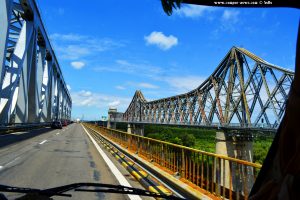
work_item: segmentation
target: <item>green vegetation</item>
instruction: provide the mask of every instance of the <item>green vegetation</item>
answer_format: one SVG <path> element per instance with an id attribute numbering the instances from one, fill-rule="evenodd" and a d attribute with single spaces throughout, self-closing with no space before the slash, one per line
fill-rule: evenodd
<path id="1" fill-rule="evenodd" d="M 253 144 L 253 162 L 260 163 L 258 164 L 263 164 L 263 162 L 268 152 L 274 138 L 270 136 L 266 137 L 260 136 L 261 137 L 256 137 Z"/>
<path id="2" fill-rule="evenodd" d="M 174 133 L 169 129 L 165 129 L 160 132 L 161 133 L 148 134 L 148 137 L 169 142 L 176 144 L 183 145 L 189 147 L 190 147 L 194 146 L 195 142 L 195 138 L 193 134 L 189 134 L 185 132 L 183 132 L 179 134 Z"/>
<path id="3" fill-rule="evenodd" d="M 214 153 L 215 151 L 215 147 L 216 143 L 215 142 L 216 130 L 210 129 L 189 128 L 164 126 L 154 125 L 145 125 L 145 136 L 147 137 L 185 146 L 201 150 Z M 264 160 L 273 141 L 273 137 L 269 135 L 270 136 L 256 136 L 254 140 L 253 147 L 253 162 L 257 163 L 262 164 Z M 123 123 L 117 123 L 117 129 L 124 131 L 127 131 L 127 124 Z"/>
<path id="4" fill-rule="evenodd" d="M 122 131 L 127 132 L 127 123 L 116 123 L 116 129 Z"/>
<path id="5" fill-rule="evenodd" d="M 186 128 L 172 127 L 162 126 L 149 125 L 145 126 L 145 136 L 147 137 L 154 138 L 160 140 L 166 141 L 177 144 L 202 150 L 212 152 L 216 151 L 215 150 L 215 130 L 200 129 L 194 128 Z"/>
<path id="6" fill-rule="evenodd" d="M 216 143 L 215 142 L 216 130 L 206 129 L 189 128 L 169 127 L 164 126 L 147 125 L 145 128 L 145 136 L 148 137 L 160 140 L 167 141 L 172 143 L 190 147 L 201 150 L 214 153 L 215 151 L 215 147 Z M 273 140 L 273 136 L 256 136 L 254 140 L 253 147 L 253 162 L 257 163 L 262 164 L 266 156 L 271 145 Z"/>

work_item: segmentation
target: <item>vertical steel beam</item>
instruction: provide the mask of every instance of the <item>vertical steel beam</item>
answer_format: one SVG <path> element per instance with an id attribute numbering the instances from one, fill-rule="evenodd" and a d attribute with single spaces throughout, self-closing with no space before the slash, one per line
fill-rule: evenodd
<path id="1" fill-rule="evenodd" d="M 53 110 L 52 108 L 53 115 L 52 119 L 54 120 L 58 120 L 58 97 L 59 99 L 58 94 L 58 75 L 56 69 L 53 74 Z"/>
<path id="2" fill-rule="evenodd" d="M 247 120 L 247 126 L 251 126 L 251 119 L 250 115 L 249 110 L 247 99 L 245 92 L 246 92 L 245 89 L 244 85 L 245 86 L 243 73 L 242 68 L 243 67 L 240 62 L 240 60 L 237 54 L 236 50 L 234 50 L 235 57 L 237 64 L 237 69 L 239 77 L 240 85 L 241 92 L 243 99 L 242 103 L 246 114 L 246 118 L 247 117 L 245 121 Z"/>
<path id="3" fill-rule="evenodd" d="M 49 95 L 49 91 L 50 83 L 49 85 L 50 79 L 50 69 L 49 69 L 52 64 L 52 60 L 46 59 L 43 71 L 43 75 L 41 91 L 41 97 L 39 105 L 39 112 L 40 118 L 42 122 L 46 122 L 48 121 L 47 116 L 48 118 L 48 112 Z"/>
<path id="4" fill-rule="evenodd" d="M 25 57 L 20 77 L 19 90 L 17 103 L 15 111 L 16 116 L 15 119 L 15 123 L 27 123 L 29 119 L 29 100 L 31 97 L 30 93 L 29 95 L 30 86 L 31 70 L 33 65 L 35 65 L 35 60 L 33 60 L 35 57 L 35 39 L 35 30 L 32 35 L 30 43 L 27 51 Z"/>
<path id="5" fill-rule="evenodd" d="M 58 84 L 59 88 L 58 86 L 58 97 L 59 95 L 58 100 L 58 119 L 61 120 L 62 118 L 62 98 L 63 100 L 62 93 L 63 87 L 61 79 L 59 79 Z"/>
<path id="6" fill-rule="evenodd" d="M 220 100 L 220 92 L 222 85 L 221 83 L 217 83 L 214 77 L 212 77 L 212 81 L 215 94 L 215 99 L 213 105 L 217 104 L 218 110 L 220 117 L 220 123 L 222 124 L 226 123 L 225 122 L 223 115 L 222 106 Z M 224 74 L 226 74 L 225 72 Z"/>
<path id="7" fill-rule="evenodd" d="M 54 74 L 53 69 L 53 64 L 52 61 L 50 66 L 49 64 L 49 73 L 48 82 L 49 80 L 48 85 L 48 94 L 46 107 L 47 111 L 47 115 L 46 118 L 47 122 L 51 122 L 52 120 L 52 114 L 53 100 L 54 102 L 53 95 L 53 72 Z"/>
<path id="8" fill-rule="evenodd" d="M 36 77 L 37 59 L 37 35 L 36 31 L 33 37 L 32 48 L 32 52 L 31 59 L 27 61 L 30 62 L 30 73 L 28 79 L 29 77 L 28 96 L 28 121 L 29 123 L 38 121 L 37 120 L 37 116 L 36 109 L 37 111 L 36 94 Z"/>
<path id="9" fill-rule="evenodd" d="M 62 95 L 62 119 L 64 119 L 65 121 L 66 117 L 66 90 L 67 89 L 63 88 Z"/>
<path id="10" fill-rule="evenodd" d="M 35 105 L 36 103 L 36 109 L 35 113 L 37 113 L 37 122 L 41 122 L 42 112 L 42 95 L 43 77 L 45 65 L 46 50 L 45 47 L 38 42 L 38 49 L 37 54 L 38 60 L 37 58 L 36 76 L 35 88 L 36 96 L 36 100 Z"/>
<path id="11" fill-rule="evenodd" d="M 7 46 L 7 42 L 9 34 L 9 23 L 11 18 L 12 8 L 13 2 L 10 0 L 1 0 L 0 3 L 0 26 L 1 24 L 0 33 L 0 87 L 1 87 L 5 70 L 6 50 Z M 0 122 L 1 124 L 1 120 Z"/>
<path id="12" fill-rule="evenodd" d="M 234 74 L 234 61 L 233 63 L 232 60 L 233 56 L 234 58 L 233 51 L 231 51 L 230 59 L 229 60 L 231 61 L 230 64 L 230 70 L 229 74 L 228 83 L 227 81 L 228 87 L 227 94 L 225 108 L 225 118 L 224 120 L 227 125 L 229 122 L 230 103 L 232 98 L 232 94 L 233 90 L 235 77 Z"/>
<path id="13" fill-rule="evenodd" d="M 33 31 L 33 22 L 24 22 L 19 38 L 14 51 L 11 57 L 11 66 L 9 66 L 5 72 L 1 88 L 1 94 L 0 92 L 1 97 L 0 102 L 0 121 L 3 123 L 14 123 L 15 119 L 14 118 L 15 108 L 17 101 L 18 94 L 19 88 L 20 75 L 22 71 L 23 64 L 25 55 L 30 42 Z"/>

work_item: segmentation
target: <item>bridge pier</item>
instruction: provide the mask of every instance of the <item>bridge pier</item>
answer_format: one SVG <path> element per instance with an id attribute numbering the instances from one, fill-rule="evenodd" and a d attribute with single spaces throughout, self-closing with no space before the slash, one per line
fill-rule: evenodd
<path id="1" fill-rule="evenodd" d="M 116 108 L 109 108 L 108 114 L 107 127 L 108 128 L 112 129 L 116 129 L 116 123 L 121 119 L 123 114 L 119 112 L 118 113 Z"/>
<path id="2" fill-rule="evenodd" d="M 107 122 L 107 128 L 112 129 L 116 129 L 116 122 L 108 121 Z"/>
<path id="3" fill-rule="evenodd" d="M 244 160 L 249 162 L 253 162 L 253 137 L 252 133 L 247 132 L 243 131 L 236 132 L 216 131 L 216 154 L 224 155 L 233 158 Z M 221 161 L 215 160 L 215 181 L 219 183 L 219 185 L 229 189 L 230 187 L 230 174 L 232 178 L 232 190 L 239 193 L 243 195 L 242 192 L 246 187 L 249 195 L 250 191 L 254 182 L 253 173 L 253 167 L 245 167 L 230 165 L 229 161 L 221 159 Z M 243 180 L 245 181 L 246 178 L 246 184 L 242 185 Z M 217 166 L 219 170 L 220 168 L 220 173 L 217 173 Z"/>
<path id="4" fill-rule="evenodd" d="M 144 136 L 144 125 L 136 124 L 132 124 L 128 123 L 127 129 L 127 133 L 134 134 L 142 136 Z"/>

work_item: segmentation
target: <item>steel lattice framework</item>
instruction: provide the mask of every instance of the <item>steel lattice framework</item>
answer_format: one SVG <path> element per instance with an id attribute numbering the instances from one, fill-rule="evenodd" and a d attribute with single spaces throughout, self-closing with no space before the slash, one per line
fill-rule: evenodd
<path id="1" fill-rule="evenodd" d="M 271 128 L 277 128 L 283 116 L 288 95 L 291 84 L 294 77 L 294 72 L 274 65 L 269 63 L 243 48 L 233 47 L 226 55 L 211 75 L 197 88 L 187 93 L 148 102 L 144 97 L 141 91 L 136 92 L 129 106 L 123 116 L 123 121 L 141 123 L 169 124 L 207 126 L 238 127 L 243 127 L 252 128 L 256 127 Z"/>
<path id="2" fill-rule="evenodd" d="M 48 122 L 57 119 L 70 119 L 72 103 L 71 98 L 63 78 L 59 65 L 48 37 L 44 26 L 35 0 L 0 0 L 0 7 L 0 79 L 0 124 L 15 123 Z"/>

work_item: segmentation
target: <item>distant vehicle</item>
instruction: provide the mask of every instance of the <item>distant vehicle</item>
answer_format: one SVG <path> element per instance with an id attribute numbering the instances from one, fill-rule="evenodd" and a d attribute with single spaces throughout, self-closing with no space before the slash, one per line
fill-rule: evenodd
<path id="1" fill-rule="evenodd" d="M 53 123 L 52 121 L 51 128 L 56 129 L 62 129 L 62 123 L 59 121 L 54 121 Z"/>
<path id="2" fill-rule="evenodd" d="M 80 121 L 80 119 L 77 119 L 76 122 L 79 123 Z"/>
<path id="3" fill-rule="evenodd" d="M 65 121 L 62 121 L 62 126 L 67 126 L 68 124 L 67 120 L 63 120 Z"/>

